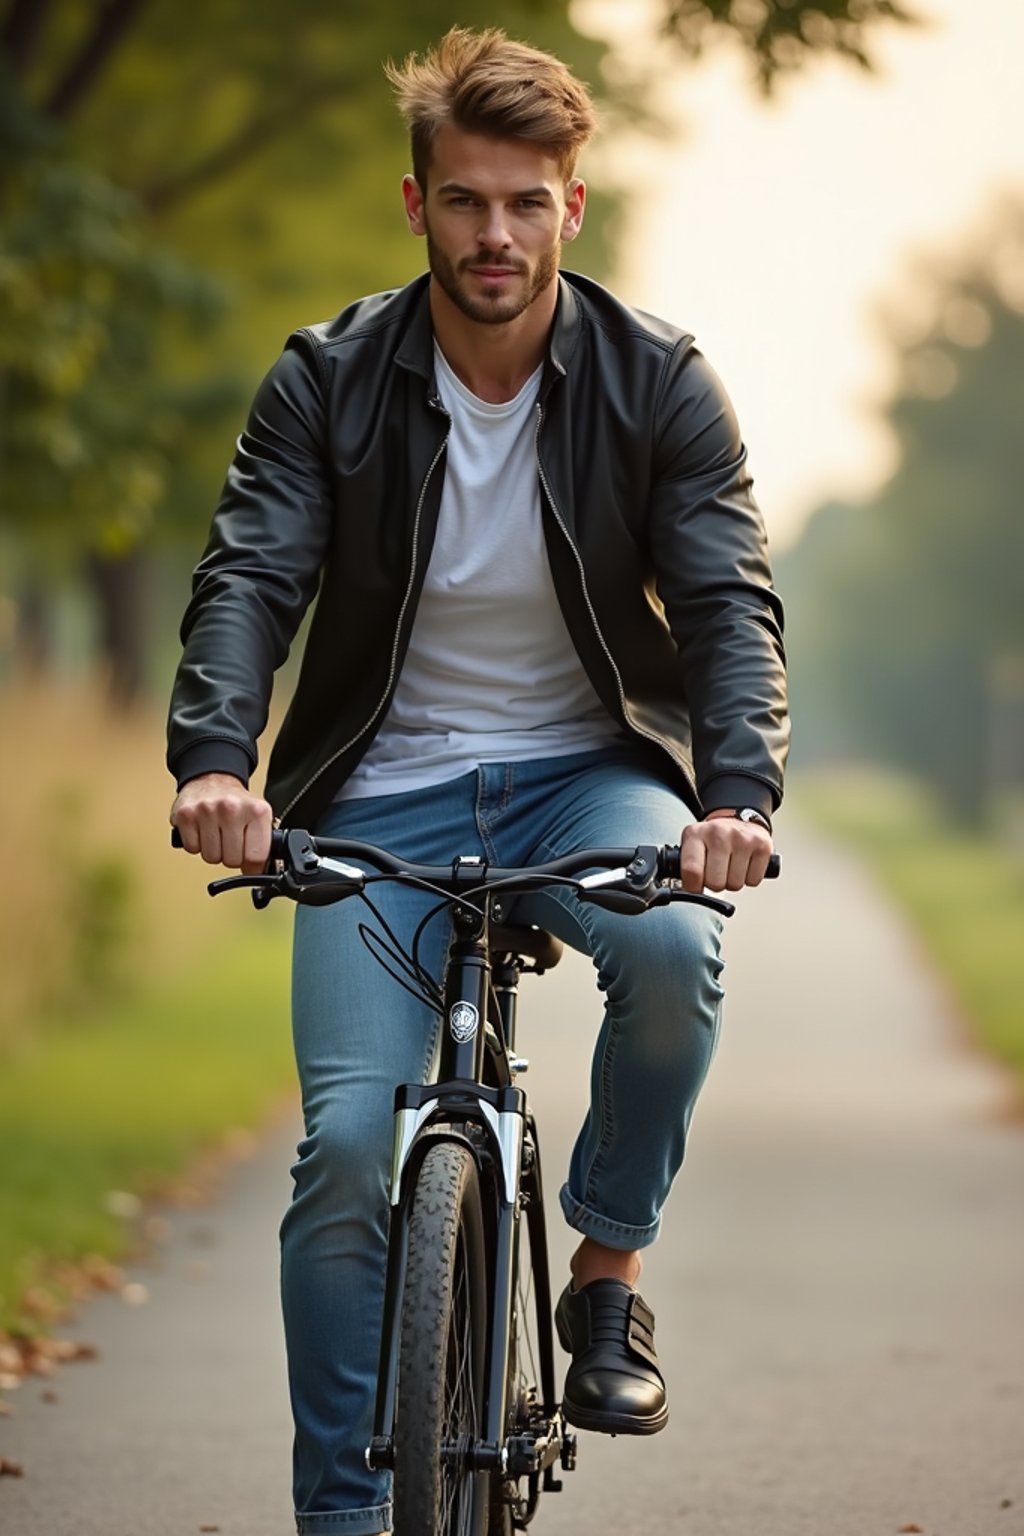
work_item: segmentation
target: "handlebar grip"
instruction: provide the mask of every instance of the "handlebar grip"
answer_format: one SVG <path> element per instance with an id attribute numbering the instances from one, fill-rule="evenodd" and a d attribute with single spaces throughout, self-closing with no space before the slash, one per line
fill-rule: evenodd
<path id="1" fill-rule="evenodd" d="M 670 846 L 666 845 L 663 874 L 665 878 L 674 879 L 680 879 L 680 848 L 677 844 Z M 781 856 L 777 853 L 772 853 L 765 874 L 765 878 L 770 879 L 780 878 L 781 870 Z"/>
<path id="2" fill-rule="evenodd" d="M 271 842 L 270 863 L 282 857 L 284 852 L 287 833 L 284 829 L 276 828 L 271 833 Z M 180 832 L 177 827 L 172 826 L 170 834 L 170 844 L 173 850 L 181 850 L 184 846 Z"/>

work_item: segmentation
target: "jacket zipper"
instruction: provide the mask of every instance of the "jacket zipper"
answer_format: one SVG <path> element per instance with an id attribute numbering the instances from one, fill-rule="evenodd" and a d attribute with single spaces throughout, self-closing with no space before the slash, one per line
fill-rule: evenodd
<path id="1" fill-rule="evenodd" d="M 540 482 L 555 522 L 563 535 L 574 558 L 578 570 L 581 590 L 594 631 L 614 677 L 623 718 L 636 735 L 650 742 L 666 753 L 680 772 L 691 789 L 695 792 L 689 773 L 673 751 L 661 738 L 639 726 L 631 714 L 618 667 L 602 632 L 589 593 L 582 557 L 559 510 L 546 476 L 540 455 L 540 433 L 545 419 L 543 403 L 538 402 L 537 410 L 538 414 L 535 438 L 535 448 Z"/>
<path id="2" fill-rule="evenodd" d="M 432 475 L 446 449 L 451 430 L 449 421 L 448 429 L 426 473 L 421 487 L 414 517 L 410 570 L 409 578 L 398 617 L 392 648 L 389 672 L 383 694 L 369 717 L 360 729 L 316 771 L 280 814 L 279 821 L 283 821 L 292 809 L 308 792 L 320 777 L 366 733 L 386 703 L 396 678 L 400 640 L 405 617 L 412 595 L 416 578 L 419 536 L 423 504 Z M 430 404 L 436 410 L 441 408 L 432 397 Z"/>

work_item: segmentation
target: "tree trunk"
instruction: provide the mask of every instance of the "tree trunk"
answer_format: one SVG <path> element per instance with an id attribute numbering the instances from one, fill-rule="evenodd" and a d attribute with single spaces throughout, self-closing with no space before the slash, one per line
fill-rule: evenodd
<path id="1" fill-rule="evenodd" d="M 113 558 L 94 551 L 86 559 L 86 574 L 97 607 L 100 651 L 109 697 L 114 707 L 124 712 L 140 700 L 144 688 L 146 665 L 146 559 L 141 547 L 124 556 Z"/>

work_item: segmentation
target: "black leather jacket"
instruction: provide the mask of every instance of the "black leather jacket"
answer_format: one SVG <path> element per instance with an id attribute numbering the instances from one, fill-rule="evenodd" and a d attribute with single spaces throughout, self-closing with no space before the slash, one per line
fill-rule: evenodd
<path id="1" fill-rule="evenodd" d="M 310 604 L 316 600 L 296 689 L 269 761 L 266 794 L 284 825 L 313 825 L 370 744 L 384 717 L 400 671 L 436 529 L 449 422 L 436 395 L 427 275 L 400 290 L 355 302 L 333 321 L 296 332 L 263 383 L 237 447 L 181 629 L 185 648 L 171 702 L 168 762 L 179 783 L 214 769 L 249 780 L 267 717 L 272 681 Z M 769 814 L 780 799 L 787 737 L 781 607 L 771 585 L 763 531 L 735 418 L 720 383 L 688 335 L 622 304 L 586 277 L 564 273 L 538 405 L 536 442 L 548 555 L 567 628 L 598 695 L 629 735 L 651 743 L 694 811 L 751 804 Z"/>

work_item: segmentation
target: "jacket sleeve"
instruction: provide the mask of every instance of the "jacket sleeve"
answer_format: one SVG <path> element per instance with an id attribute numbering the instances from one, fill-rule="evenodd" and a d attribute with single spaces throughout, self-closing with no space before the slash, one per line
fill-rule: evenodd
<path id="1" fill-rule="evenodd" d="M 257 741 L 266 724 L 274 673 L 286 658 L 300 622 L 315 593 L 330 534 L 333 500 L 326 460 L 324 388 L 315 340 L 306 332 L 297 332 L 260 386 L 228 472 L 205 552 L 193 575 L 192 595 L 180 629 L 184 650 L 173 687 L 168 728 L 168 766 L 179 784 L 208 771 L 230 772 L 247 782 L 257 760 Z"/>
<path id="2" fill-rule="evenodd" d="M 697 788 L 705 810 L 750 804 L 769 814 L 780 802 L 788 739 L 782 605 L 773 588 L 763 521 L 755 500 L 744 447 L 732 405 L 718 377 L 689 339 L 679 342 L 666 363 L 656 410 L 654 453 L 655 477 L 650 506 L 650 535 L 657 587 L 681 659 L 690 712 Z"/>

